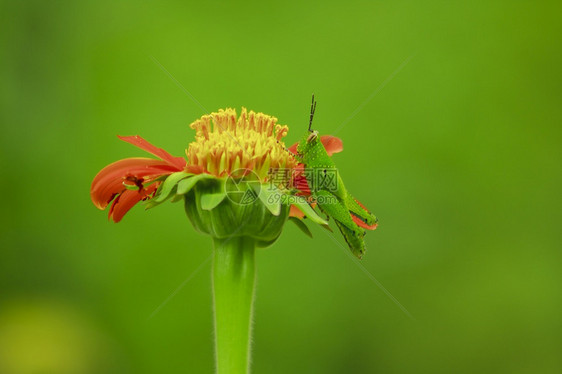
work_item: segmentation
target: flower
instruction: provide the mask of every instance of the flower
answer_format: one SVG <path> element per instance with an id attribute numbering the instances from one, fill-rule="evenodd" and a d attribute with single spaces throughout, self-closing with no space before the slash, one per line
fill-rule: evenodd
<path id="1" fill-rule="evenodd" d="M 176 182 L 175 195 L 184 195 L 186 213 L 197 230 L 217 238 L 240 236 L 252 237 L 258 240 L 258 246 L 266 246 L 274 242 L 280 234 L 289 214 L 289 205 L 283 204 L 280 198 L 275 201 L 268 199 L 267 188 L 271 170 L 292 170 L 298 163 L 291 153 L 287 151 L 282 139 L 288 133 L 288 126 L 277 124 L 277 118 L 243 108 L 239 117 L 234 109 L 229 108 L 201 117 L 189 126 L 196 131 L 195 141 L 190 144 L 186 152 L 188 160 L 188 167 L 199 170 L 201 174 L 184 178 Z M 171 184 L 166 191 L 175 189 Z M 157 200 L 167 198 L 161 195 Z"/>
<path id="2" fill-rule="evenodd" d="M 95 177 L 92 183 L 90 192 L 92 200 L 96 207 L 103 210 L 113 201 L 110 208 L 108 218 L 118 223 L 132 207 L 140 201 L 152 198 L 162 182 L 161 178 L 182 170 L 186 169 L 186 161 L 181 157 L 173 157 L 167 152 L 154 146 L 139 136 L 119 136 L 120 139 L 136 146 L 160 158 L 160 160 L 148 158 L 128 158 L 117 161 L 103 168 Z"/>
<path id="3" fill-rule="evenodd" d="M 189 125 L 196 131 L 195 139 L 186 150 L 187 160 L 181 157 L 174 157 L 162 149 L 155 147 L 139 136 L 118 137 L 160 158 L 129 158 L 117 161 L 103 168 L 94 178 L 91 188 L 91 197 L 96 207 L 103 210 L 111 203 L 108 218 L 118 223 L 132 207 L 141 201 L 147 201 L 147 207 L 155 206 L 171 198 L 175 201 L 184 197 L 186 212 L 197 230 L 218 237 L 233 235 L 249 235 L 256 231 L 268 244 L 277 238 L 284 223 L 288 217 L 301 220 L 306 216 L 316 223 L 327 226 L 327 222 L 316 214 L 309 186 L 304 174 L 305 166 L 294 157 L 298 143 L 286 148 L 283 142 L 289 127 L 277 123 L 277 118 L 243 108 L 239 117 L 234 109 L 229 108 L 203 116 Z M 291 176 L 291 189 L 279 189 L 275 191 L 277 200 L 271 203 L 272 194 L 264 187 L 271 177 L 271 171 L 288 170 Z M 228 194 L 228 182 L 233 179 L 244 181 L 235 186 L 259 202 L 252 208 L 245 207 Z M 322 136 L 321 141 L 329 156 L 342 151 L 344 146 L 339 138 L 332 136 Z M 352 219 L 362 228 L 375 229 L 377 224 L 369 225 L 351 214 Z M 295 195 L 304 197 L 303 201 L 283 203 L 285 195 Z M 241 222 L 245 222 L 247 229 L 240 229 Z M 266 225 L 270 225 L 269 230 L 264 231 Z"/>
<path id="4" fill-rule="evenodd" d="M 269 170 L 285 169 L 292 170 L 297 162 L 291 153 L 287 151 L 281 139 L 288 133 L 288 126 L 277 124 L 277 118 L 265 114 L 247 110 L 243 108 L 239 117 L 234 109 L 229 108 L 201 117 L 189 126 L 196 131 L 195 141 L 190 143 L 186 151 L 187 161 L 181 157 L 174 157 L 162 149 L 157 148 L 138 136 L 118 137 L 160 158 L 160 160 L 145 158 L 129 158 L 117 161 L 103 168 L 94 178 L 91 188 L 91 197 L 96 207 L 103 210 L 112 202 L 109 212 L 109 218 L 118 223 L 137 202 L 150 200 L 148 207 L 157 205 L 175 195 L 182 197 L 186 195 L 200 183 L 207 184 L 207 192 L 217 193 L 216 186 L 209 189 L 210 178 L 225 180 L 230 177 L 244 177 L 251 173 L 259 183 L 267 183 Z M 178 189 L 181 179 L 189 179 L 182 184 Z"/>

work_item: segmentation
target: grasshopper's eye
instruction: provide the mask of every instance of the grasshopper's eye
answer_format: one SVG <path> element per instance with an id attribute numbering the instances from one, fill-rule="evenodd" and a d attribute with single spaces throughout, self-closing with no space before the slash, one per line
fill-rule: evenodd
<path id="1" fill-rule="evenodd" d="M 316 139 L 318 135 L 318 133 L 319 132 L 315 131 L 313 132 L 309 135 L 307 139 L 307 143 L 310 143 Z"/>

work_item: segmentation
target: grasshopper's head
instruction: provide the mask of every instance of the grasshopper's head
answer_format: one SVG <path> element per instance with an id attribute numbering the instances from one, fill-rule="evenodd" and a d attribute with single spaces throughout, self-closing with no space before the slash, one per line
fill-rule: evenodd
<path id="1" fill-rule="evenodd" d="M 312 130 L 306 132 L 303 137 L 299 143 L 297 147 L 297 155 L 305 161 L 309 155 L 311 155 L 320 142 L 317 130 Z"/>

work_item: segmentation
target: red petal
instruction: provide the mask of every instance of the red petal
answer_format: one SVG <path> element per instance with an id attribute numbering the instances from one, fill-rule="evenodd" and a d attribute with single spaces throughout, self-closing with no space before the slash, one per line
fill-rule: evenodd
<path id="1" fill-rule="evenodd" d="M 294 176 L 299 176 L 303 174 L 304 173 L 305 165 L 302 163 L 298 163 L 300 164 L 297 164 L 293 170 L 294 170 Z"/>
<path id="2" fill-rule="evenodd" d="M 176 167 L 177 171 L 181 171 L 185 167 L 186 163 L 185 159 L 181 157 L 174 157 L 164 150 L 156 147 L 141 137 L 137 135 L 133 136 L 118 136 L 120 139 L 138 147 L 156 156 L 165 161 L 169 164 Z"/>
<path id="3" fill-rule="evenodd" d="M 109 213 L 108 218 L 113 220 L 116 223 L 120 221 L 123 217 L 132 207 L 145 198 L 150 196 L 158 187 L 160 183 L 156 182 L 139 191 L 129 190 L 123 191 L 114 201 L 110 209 Z"/>
<path id="4" fill-rule="evenodd" d="M 291 153 L 296 154 L 297 150 L 297 147 L 299 143 L 298 142 L 294 144 L 287 149 L 291 152 Z"/>
<path id="5" fill-rule="evenodd" d="M 298 176 L 293 178 L 293 187 L 300 191 L 302 193 L 308 195 L 311 193 L 308 183 L 305 177 L 303 176 Z"/>
<path id="6" fill-rule="evenodd" d="M 175 167 L 171 166 L 166 162 L 159 160 L 144 158 L 129 158 L 117 161 L 105 167 L 97 174 L 92 183 L 91 188 L 91 198 L 94 204 L 100 209 L 105 209 L 114 197 L 125 190 L 123 183 L 124 179 L 128 176 L 149 180 L 178 171 Z"/>
<path id="7" fill-rule="evenodd" d="M 295 205 L 291 205 L 290 208 L 289 216 L 291 217 L 295 217 L 300 219 L 304 219 L 305 218 L 305 214 L 297 207 Z M 313 202 L 310 204 L 312 208 L 315 208 L 317 204 L 314 202 Z"/>
<path id="8" fill-rule="evenodd" d="M 204 172 L 204 168 L 202 166 L 198 165 L 186 165 L 185 170 L 186 172 L 196 174 L 201 174 Z"/>
<path id="9" fill-rule="evenodd" d="M 321 141 L 323 144 L 329 156 L 333 155 L 335 153 L 339 153 L 339 152 L 343 151 L 343 144 L 342 140 L 334 136 L 328 135 L 324 135 L 326 136 L 321 136 Z"/>
<path id="10" fill-rule="evenodd" d="M 294 169 L 293 174 L 293 187 L 300 191 L 304 194 L 309 195 L 311 191 L 310 190 L 308 183 L 305 176 L 304 175 L 304 163 L 303 165 L 302 163 L 297 165 Z"/>
<path id="11" fill-rule="evenodd" d="M 303 212 L 300 209 L 293 205 L 291 205 L 290 208 L 289 216 L 291 217 L 295 217 L 301 219 L 303 219 L 305 216 Z"/>

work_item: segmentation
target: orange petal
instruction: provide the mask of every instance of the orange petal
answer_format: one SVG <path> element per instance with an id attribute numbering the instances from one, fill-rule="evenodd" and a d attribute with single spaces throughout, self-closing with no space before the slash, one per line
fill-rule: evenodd
<path id="1" fill-rule="evenodd" d="M 323 144 L 329 156 L 333 155 L 335 153 L 339 153 L 339 152 L 343 151 L 343 143 L 341 139 L 334 136 L 328 135 L 323 135 L 325 136 L 321 136 L 321 141 Z"/>
<path id="2" fill-rule="evenodd" d="M 197 174 L 201 174 L 204 172 L 204 168 L 202 166 L 198 165 L 188 165 L 185 167 L 185 171 L 190 173 Z"/>
<path id="3" fill-rule="evenodd" d="M 158 187 L 160 183 L 158 182 L 146 187 L 139 191 L 131 190 L 126 190 L 121 193 L 114 201 L 110 209 L 109 213 L 108 218 L 113 220 L 115 223 L 119 222 L 128 211 L 135 205 L 140 201 L 150 196 Z"/>
<path id="4" fill-rule="evenodd" d="M 294 205 L 291 205 L 290 208 L 289 216 L 291 217 L 295 217 L 300 219 L 304 219 L 305 216 L 303 212 L 298 208 Z"/>
<path id="5" fill-rule="evenodd" d="M 299 176 L 295 176 L 292 181 L 293 187 L 300 191 L 302 194 L 309 195 L 311 192 L 306 178 L 302 175 Z"/>
<path id="6" fill-rule="evenodd" d="M 290 208 L 289 216 L 291 217 L 295 217 L 300 219 L 304 219 L 305 218 L 305 214 L 297 207 L 295 205 L 291 205 Z M 310 205 L 313 209 L 314 208 L 317 206 L 317 203 L 315 202 L 311 202 Z"/>
<path id="7" fill-rule="evenodd" d="M 164 150 L 156 147 L 141 137 L 137 135 L 133 136 L 118 136 L 120 139 L 138 147 L 156 156 L 165 161 L 169 164 L 176 167 L 179 171 L 183 170 L 186 164 L 186 160 L 182 157 L 174 157 Z"/>
<path id="8" fill-rule="evenodd" d="M 114 197 L 125 189 L 123 185 L 124 179 L 128 176 L 151 180 L 163 175 L 167 175 L 177 171 L 175 167 L 170 165 L 164 161 L 146 158 L 129 158 L 117 161 L 103 168 L 95 177 L 91 186 L 91 198 L 94 204 L 100 209 L 105 209 Z"/>
<path id="9" fill-rule="evenodd" d="M 294 144 L 287 149 L 291 152 L 291 153 L 296 154 L 298 145 L 299 144 L 298 142 Z"/>
<path id="10" fill-rule="evenodd" d="M 292 180 L 292 186 L 298 190 L 303 194 L 308 195 L 310 194 L 310 189 L 307 181 L 305 176 L 304 175 L 304 168 L 305 168 L 304 164 L 300 163 L 293 169 Z"/>

